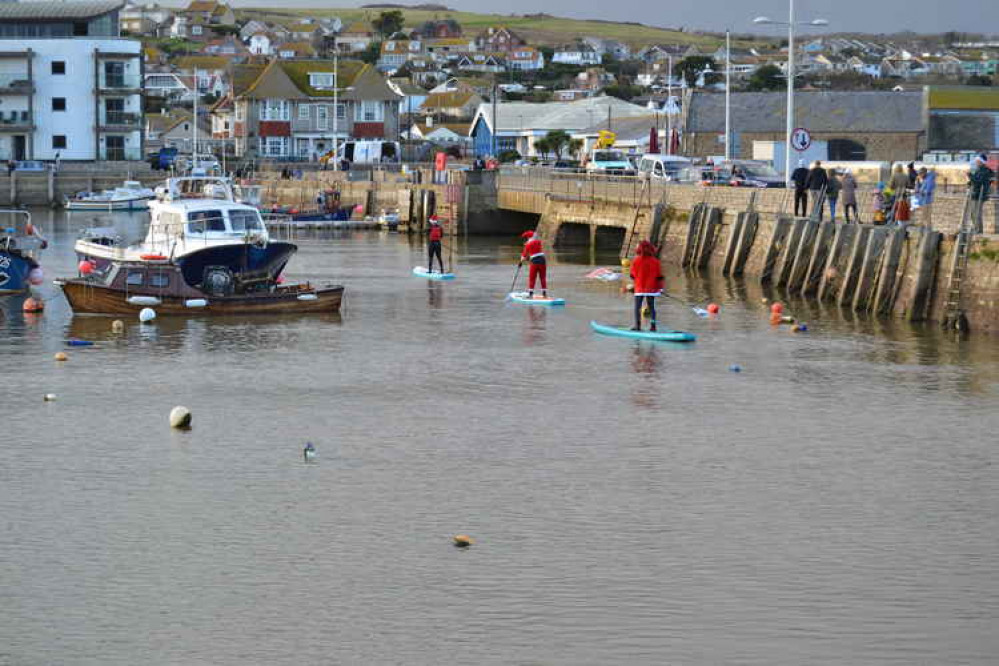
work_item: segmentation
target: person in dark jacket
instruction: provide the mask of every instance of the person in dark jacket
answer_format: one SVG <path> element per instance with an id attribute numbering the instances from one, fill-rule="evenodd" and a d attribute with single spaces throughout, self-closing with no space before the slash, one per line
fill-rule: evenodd
<path id="1" fill-rule="evenodd" d="M 819 203 L 819 221 L 822 221 L 824 209 L 823 203 L 825 190 L 828 183 L 828 176 L 820 161 L 816 161 L 808 176 L 807 185 L 812 194 L 812 200 Z"/>
<path id="2" fill-rule="evenodd" d="M 798 160 L 798 166 L 791 175 L 791 179 L 794 187 L 794 215 L 803 217 L 808 215 L 808 183 L 809 171 L 804 160 Z"/>

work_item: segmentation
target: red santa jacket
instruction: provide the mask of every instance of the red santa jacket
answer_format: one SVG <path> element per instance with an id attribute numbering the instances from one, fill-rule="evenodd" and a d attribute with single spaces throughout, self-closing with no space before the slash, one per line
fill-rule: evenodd
<path id="1" fill-rule="evenodd" d="M 443 228 L 439 225 L 431 225 L 429 232 L 429 239 L 431 242 L 436 241 L 441 241 L 443 234 Z"/>
<path id="2" fill-rule="evenodd" d="M 525 243 L 522 253 L 522 259 L 533 258 L 540 256 L 544 256 L 543 246 L 541 241 L 536 235 Z"/>
<path id="3" fill-rule="evenodd" d="M 656 294 L 662 290 L 664 279 L 662 275 L 660 262 L 659 258 L 652 256 L 637 256 L 631 266 L 630 274 L 634 281 L 634 295 L 647 294 Z"/>

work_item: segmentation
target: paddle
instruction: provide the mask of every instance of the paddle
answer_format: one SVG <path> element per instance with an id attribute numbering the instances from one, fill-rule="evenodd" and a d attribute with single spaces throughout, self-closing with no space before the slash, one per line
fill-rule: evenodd
<path id="1" fill-rule="evenodd" d="M 670 295 L 662 291 L 662 296 L 671 299 L 680 303 L 688 307 L 698 316 L 703 318 L 709 316 L 707 310 L 692 305 L 688 302 L 678 298 Z"/>
<path id="2" fill-rule="evenodd" d="M 519 277 L 519 274 L 522 267 L 523 261 L 522 259 L 518 261 L 518 265 L 515 274 L 514 278 L 508 293 L 513 293 L 516 283 Z"/>

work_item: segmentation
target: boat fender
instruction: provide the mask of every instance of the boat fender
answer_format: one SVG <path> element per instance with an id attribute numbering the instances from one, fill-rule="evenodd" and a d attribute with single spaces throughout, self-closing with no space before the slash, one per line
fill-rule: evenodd
<path id="1" fill-rule="evenodd" d="M 153 296 L 132 296 L 128 298 L 128 303 L 135 305 L 152 306 L 160 305 L 162 301 L 158 298 Z"/>
<path id="2" fill-rule="evenodd" d="M 143 260 L 154 261 L 160 261 L 168 259 L 165 255 L 160 254 L 141 254 L 139 258 Z"/>
<path id="3" fill-rule="evenodd" d="M 209 302 L 205 299 L 187 299 L 185 302 L 185 306 L 189 308 L 203 308 L 207 306 Z"/>
<path id="4" fill-rule="evenodd" d="M 302 294 L 297 297 L 298 300 L 303 301 L 314 301 L 319 299 L 318 295 L 314 293 L 308 293 L 306 294 Z"/>

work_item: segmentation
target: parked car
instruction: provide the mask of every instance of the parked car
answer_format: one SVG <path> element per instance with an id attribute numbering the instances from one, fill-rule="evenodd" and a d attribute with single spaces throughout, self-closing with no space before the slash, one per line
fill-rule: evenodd
<path id="1" fill-rule="evenodd" d="M 160 170 L 165 170 L 173 166 L 178 154 L 178 149 L 174 147 L 163 147 L 158 151 L 153 153 L 148 156 L 148 160 L 153 169 Z"/>
<path id="2" fill-rule="evenodd" d="M 732 161 L 715 166 L 719 179 L 731 186 L 740 187 L 773 188 L 785 188 L 785 181 L 783 176 L 767 163 L 751 161 Z"/>
<path id="3" fill-rule="evenodd" d="M 691 164 L 691 160 L 685 157 L 672 155 L 652 154 L 646 154 L 640 158 L 637 169 L 640 177 L 656 180 L 675 180 L 680 170 Z"/>
<path id="4" fill-rule="evenodd" d="M 626 154 L 620 150 L 609 148 L 598 148 L 593 150 L 586 167 L 587 172 L 611 175 L 634 175 L 635 171 Z"/>
<path id="5" fill-rule="evenodd" d="M 35 160 L 28 160 L 26 161 L 19 161 L 15 162 L 15 168 L 17 171 L 34 172 L 44 172 L 48 170 L 48 166 L 44 162 Z"/>

